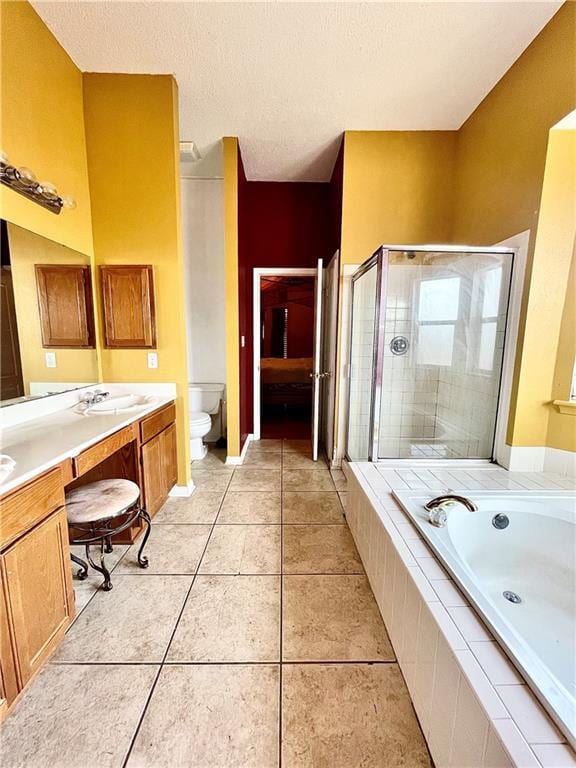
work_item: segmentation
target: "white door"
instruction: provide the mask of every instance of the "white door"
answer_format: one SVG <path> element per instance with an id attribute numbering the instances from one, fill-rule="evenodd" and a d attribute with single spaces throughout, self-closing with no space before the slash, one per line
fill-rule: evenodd
<path id="1" fill-rule="evenodd" d="M 322 320 L 323 294 L 323 260 L 318 258 L 316 279 L 315 286 L 315 307 L 314 330 L 313 365 L 312 380 L 313 385 L 312 400 L 312 457 L 315 462 L 318 458 L 319 446 L 320 420 L 320 400 L 322 353 L 322 334 L 323 324 Z"/>
<path id="2" fill-rule="evenodd" d="M 333 457 L 334 445 L 336 369 L 337 331 L 339 279 L 339 252 L 337 251 L 324 271 L 324 305 L 323 354 L 321 400 L 322 423 L 321 432 L 327 456 L 330 462 Z"/>

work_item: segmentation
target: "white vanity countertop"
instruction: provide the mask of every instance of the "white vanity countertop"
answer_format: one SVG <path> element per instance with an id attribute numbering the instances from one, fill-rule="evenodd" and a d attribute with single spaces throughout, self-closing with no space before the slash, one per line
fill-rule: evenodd
<path id="1" fill-rule="evenodd" d="M 4 494 L 39 475 L 68 458 L 74 457 L 92 445 L 174 400 L 175 394 L 155 396 L 153 402 L 124 412 L 84 415 L 76 411 L 76 405 L 2 429 L 1 441 L 2 453 L 9 455 L 16 463 L 14 469 L 0 485 L 0 493 Z"/>

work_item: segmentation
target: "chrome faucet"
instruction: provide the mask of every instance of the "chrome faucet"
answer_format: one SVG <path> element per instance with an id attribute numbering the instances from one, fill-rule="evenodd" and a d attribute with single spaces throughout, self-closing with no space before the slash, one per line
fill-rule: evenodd
<path id="1" fill-rule="evenodd" d="M 445 527 L 447 520 L 447 508 L 458 502 L 467 508 L 470 512 L 478 511 L 477 505 L 469 499 L 461 495 L 448 493 L 434 498 L 425 504 L 424 507 L 429 513 L 429 522 L 436 527 Z"/>
<path id="2" fill-rule="evenodd" d="M 96 390 L 94 391 L 87 391 L 82 395 L 81 402 L 88 408 L 96 404 L 101 402 L 111 394 L 108 392 L 103 392 L 100 390 Z"/>

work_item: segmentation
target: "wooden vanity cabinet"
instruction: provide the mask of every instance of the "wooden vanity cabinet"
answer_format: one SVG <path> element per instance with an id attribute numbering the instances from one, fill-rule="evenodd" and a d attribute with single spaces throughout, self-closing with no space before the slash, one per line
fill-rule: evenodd
<path id="1" fill-rule="evenodd" d="M 106 348 L 154 348 L 156 344 L 156 329 L 153 272 L 153 267 L 149 265 L 115 265 L 111 266 L 100 266 L 100 273 L 105 341 Z"/>
<path id="2" fill-rule="evenodd" d="M 60 643 L 74 616 L 74 595 L 64 488 L 109 477 L 127 477 L 139 483 L 146 509 L 152 517 L 164 503 L 177 480 L 176 410 L 173 402 L 110 435 L 40 476 L 0 497 L 0 722 L 26 685 Z M 123 543 L 131 543 L 142 529 L 138 524 L 118 536 L 126 536 Z"/>
<path id="3" fill-rule="evenodd" d="M 0 565 L 7 598 L 9 620 L 14 644 L 16 669 L 19 688 L 23 687 L 57 646 L 74 615 L 74 600 L 68 542 L 68 529 L 65 509 L 61 509 L 24 536 L 0 556 Z"/>
<path id="4" fill-rule="evenodd" d="M 169 492 L 176 483 L 177 479 L 177 453 L 175 415 L 175 408 L 172 404 L 141 421 L 140 427 L 142 444 L 141 449 L 141 459 L 145 507 L 150 516 L 154 516 L 163 505 L 168 497 Z"/>
<path id="5" fill-rule="evenodd" d="M 16 697 L 19 691 L 16 673 L 16 664 L 12 647 L 12 642 L 10 634 L 10 628 L 8 620 L 8 606 L 5 591 L 5 581 L 0 569 L 0 723 L 7 713 L 9 707 Z"/>
<path id="6" fill-rule="evenodd" d="M 74 599 L 68 540 L 68 533 L 61 468 L 58 467 L 0 499 L 0 516 L 2 532 L 0 547 L 0 700 L 0 716 L 59 644 L 74 615 Z"/>

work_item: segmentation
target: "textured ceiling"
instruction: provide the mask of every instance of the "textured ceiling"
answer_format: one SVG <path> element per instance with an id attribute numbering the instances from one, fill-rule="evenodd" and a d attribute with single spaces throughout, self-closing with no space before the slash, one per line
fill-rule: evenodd
<path id="1" fill-rule="evenodd" d="M 181 139 L 195 141 L 203 155 L 209 155 L 222 135 L 238 135 L 249 180 L 325 180 L 330 177 L 341 132 L 346 129 L 378 130 L 457 129 L 558 9 L 561 2 L 461 2 L 331 3 L 264 2 L 258 3 L 182 2 L 46 2 L 35 0 L 34 7 L 82 71 L 138 73 L 174 73 L 179 84 Z"/>

